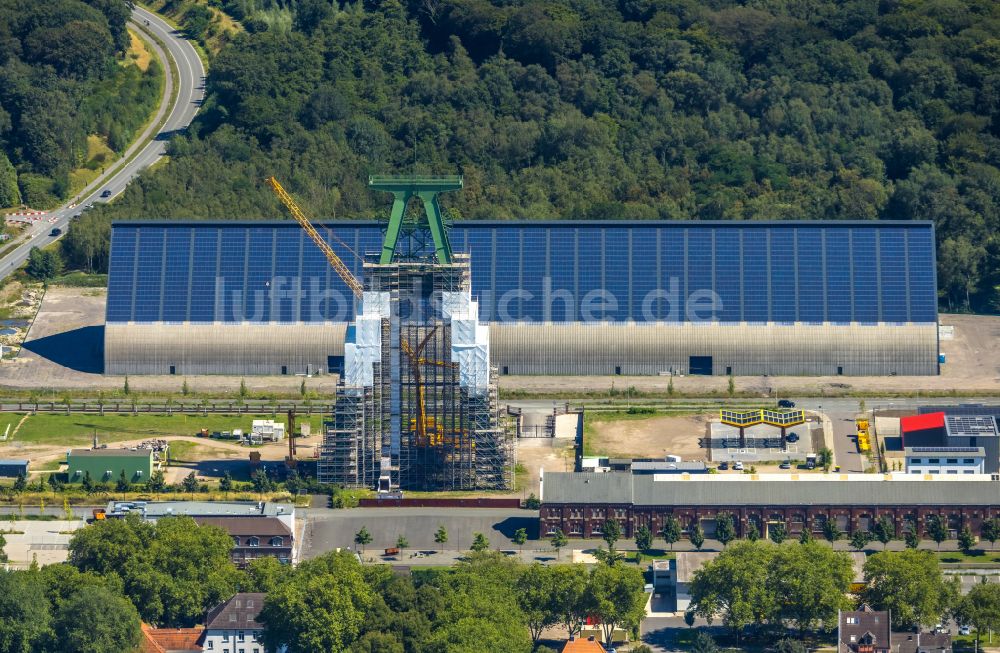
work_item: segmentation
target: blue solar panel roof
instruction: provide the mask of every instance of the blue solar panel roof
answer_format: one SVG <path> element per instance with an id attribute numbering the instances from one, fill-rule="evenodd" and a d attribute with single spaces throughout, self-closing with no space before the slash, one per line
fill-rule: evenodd
<path id="1" fill-rule="evenodd" d="M 471 254 L 473 293 L 479 297 L 481 317 L 488 321 L 715 321 L 727 323 L 925 323 L 937 321 L 934 233 L 930 222 L 565 222 L 457 222 L 451 233 L 453 250 Z M 113 225 L 107 308 L 107 322 L 259 322 L 344 321 L 353 318 L 353 296 L 295 222 L 120 222 Z M 336 222 L 316 227 L 359 279 L 362 263 L 342 242 L 361 255 L 378 251 L 383 234 L 376 223 Z"/>

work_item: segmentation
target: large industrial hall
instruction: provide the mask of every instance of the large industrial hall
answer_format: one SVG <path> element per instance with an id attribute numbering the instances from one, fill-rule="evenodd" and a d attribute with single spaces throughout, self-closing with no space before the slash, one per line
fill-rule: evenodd
<path id="1" fill-rule="evenodd" d="M 492 361 L 500 375 L 653 375 L 657 374 L 772 375 L 933 375 L 939 372 L 934 232 L 931 222 L 854 222 L 472 221 L 452 224 L 449 237 L 455 253 L 468 256 L 470 290 L 479 307 L 479 320 L 488 326 Z M 295 221 L 233 221 L 125 221 L 113 224 L 104 352 L 106 374 L 319 374 L 343 371 L 345 342 L 360 303 Z M 384 223 L 340 221 L 316 224 L 317 231 L 357 278 L 383 245 Z"/>

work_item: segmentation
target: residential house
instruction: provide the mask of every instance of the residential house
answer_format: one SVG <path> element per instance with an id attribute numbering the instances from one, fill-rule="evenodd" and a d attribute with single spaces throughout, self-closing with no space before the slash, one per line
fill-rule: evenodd
<path id="1" fill-rule="evenodd" d="M 204 637 L 202 643 L 202 650 L 214 653 L 266 653 L 260 638 L 264 627 L 256 621 L 262 609 L 265 593 L 237 593 L 227 601 L 210 610 L 206 618 Z"/>
<path id="2" fill-rule="evenodd" d="M 232 537 L 234 544 L 231 554 L 231 560 L 242 569 L 254 559 L 271 556 L 286 564 L 294 564 L 296 560 L 293 534 L 286 524 L 276 517 L 238 517 L 234 516 L 206 517 L 193 517 L 199 525 L 212 525 L 223 529 Z"/>
<path id="3" fill-rule="evenodd" d="M 893 653 L 952 653 L 951 633 L 919 633 L 892 633 Z"/>
<path id="4" fill-rule="evenodd" d="M 604 648 L 593 636 L 585 639 L 577 638 L 572 638 L 567 641 L 561 653 L 606 653 Z"/>
<path id="5" fill-rule="evenodd" d="M 156 628 L 144 623 L 141 626 L 142 634 L 139 649 L 139 653 L 199 653 L 203 650 L 200 641 L 205 629 L 201 627 L 187 628 Z"/>
<path id="6" fill-rule="evenodd" d="M 838 640 L 838 653 L 891 653 L 891 642 L 890 613 L 886 611 L 876 611 L 864 603 L 858 611 L 839 611 Z"/>

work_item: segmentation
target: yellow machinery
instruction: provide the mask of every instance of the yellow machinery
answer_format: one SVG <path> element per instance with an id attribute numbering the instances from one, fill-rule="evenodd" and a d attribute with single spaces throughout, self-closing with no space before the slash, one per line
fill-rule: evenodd
<path id="1" fill-rule="evenodd" d="M 438 428 L 435 418 L 426 416 L 425 396 L 421 371 L 421 366 L 428 365 L 453 368 L 457 367 L 456 363 L 428 359 L 420 355 L 427 343 L 436 331 L 437 327 L 433 327 L 414 350 L 405 338 L 401 338 L 400 343 L 401 351 L 409 358 L 417 391 L 417 404 L 418 418 L 409 421 L 411 428 L 416 430 L 419 444 L 424 445 L 428 444 L 435 446 L 442 444 L 444 440 Z"/>
<path id="2" fill-rule="evenodd" d="M 871 450 L 871 445 L 869 425 L 869 420 L 866 418 L 859 418 L 856 420 L 857 436 L 857 444 L 859 452 L 866 453 Z"/>
<path id="3" fill-rule="evenodd" d="M 346 284 L 352 291 L 356 297 L 361 298 L 363 294 L 363 285 L 353 275 L 349 269 L 316 230 L 292 198 L 284 189 L 274 176 L 270 176 L 267 181 L 281 201 L 289 211 L 292 216 L 306 232 L 323 253 L 330 264 Z"/>

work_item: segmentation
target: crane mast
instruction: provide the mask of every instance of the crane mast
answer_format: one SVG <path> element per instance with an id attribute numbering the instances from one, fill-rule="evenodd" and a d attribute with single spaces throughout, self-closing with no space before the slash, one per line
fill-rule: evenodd
<path id="1" fill-rule="evenodd" d="M 353 276 L 350 270 L 317 231 L 293 199 L 281 185 L 273 175 L 266 180 L 292 216 L 320 249 L 328 261 L 344 282 L 352 291 L 356 297 L 363 298 L 363 284 Z"/>

